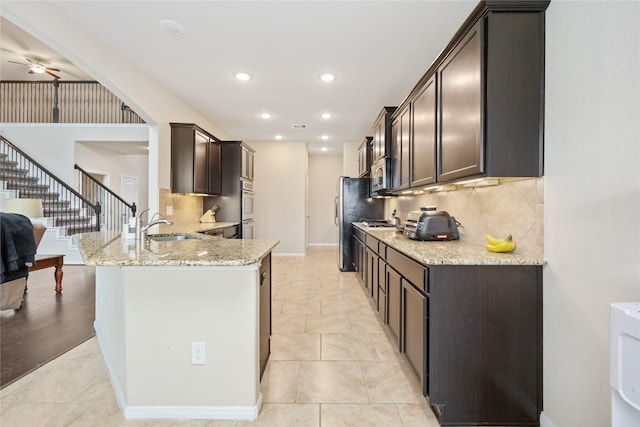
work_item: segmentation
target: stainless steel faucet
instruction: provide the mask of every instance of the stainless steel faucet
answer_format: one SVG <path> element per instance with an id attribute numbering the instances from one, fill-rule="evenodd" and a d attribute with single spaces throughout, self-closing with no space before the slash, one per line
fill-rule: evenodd
<path id="1" fill-rule="evenodd" d="M 150 222 L 146 225 L 141 228 L 141 237 L 140 235 L 141 240 L 142 240 L 146 241 L 147 235 L 149 228 L 159 224 L 165 224 L 170 226 L 173 225 L 173 222 L 169 220 L 164 218 L 161 218 Z"/>
<path id="2" fill-rule="evenodd" d="M 163 216 L 159 212 L 153 215 L 151 220 L 148 224 L 143 226 L 143 219 L 142 215 L 150 210 L 149 207 L 138 214 L 136 218 L 136 239 L 142 241 L 146 241 L 147 235 L 149 228 L 159 224 L 173 225 L 173 222 L 167 219 L 163 218 L 153 220 L 157 215 L 161 217 Z"/>

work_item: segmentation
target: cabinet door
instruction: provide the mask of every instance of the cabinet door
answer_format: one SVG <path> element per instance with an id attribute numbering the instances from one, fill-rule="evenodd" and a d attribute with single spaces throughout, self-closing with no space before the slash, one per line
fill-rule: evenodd
<path id="1" fill-rule="evenodd" d="M 427 362 L 425 348 L 427 341 L 427 297 L 420 292 L 407 281 L 402 279 L 402 298 L 401 298 L 403 309 L 402 342 L 402 346 L 410 366 L 419 381 L 423 394 L 427 396 Z"/>
<path id="2" fill-rule="evenodd" d="M 365 263 L 365 248 L 364 243 L 354 237 L 352 239 L 352 261 L 354 270 L 359 278 L 363 285 L 365 285 L 364 281 L 366 268 Z"/>
<path id="3" fill-rule="evenodd" d="M 241 177 L 251 180 L 255 179 L 254 178 L 254 155 L 250 150 L 243 146 L 242 149 L 242 158 Z"/>
<path id="4" fill-rule="evenodd" d="M 482 96 L 481 74 L 482 76 L 480 20 L 450 53 L 438 69 L 439 81 L 439 117 L 440 121 L 438 158 L 439 162 L 438 181 L 442 182 L 473 175 L 483 173 L 482 154 L 482 133 L 483 129 L 481 120 Z"/>
<path id="5" fill-rule="evenodd" d="M 391 167 L 392 175 L 392 188 L 395 190 L 405 189 L 409 187 L 410 167 L 410 131 L 411 127 L 410 122 L 410 104 L 408 104 L 397 116 L 392 125 L 392 163 Z"/>
<path id="6" fill-rule="evenodd" d="M 376 253 L 370 250 L 367 251 L 369 255 L 367 261 L 367 268 L 368 266 L 367 275 L 368 275 L 367 279 L 370 295 L 377 303 L 378 295 L 378 257 Z"/>
<path id="7" fill-rule="evenodd" d="M 210 140 L 208 136 L 200 132 L 196 131 L 195 136 L 194 161 L 193 192 L 196 193 L 207 194 L 209 190 L 209 150 Z"/>
<path id="8" fill-rule="evenodd" d="M 401 325 L 401 288 L 402 290 L 401 276 L 396 271 L 391 268 L 387 267 L 387 309 L 388 325 L 396 342 L 398 349 L 400 349 Z"/>
<path id="9" fill-rule="evenodd" d="M 248 174 L 247 172 L 248 177 L 250 180 L 254 180 L 254 153 L 249 151 L 248 156 L 248 162 L 247 166 Z"/>
<path id="10" fill-rule="evenodd" d="M 387 300 L 386 296 L 387 290 L 387 276 L 386 271 L 387 265 L 383 258 L 379 258 L 378 263 L 378 303 L 376 307 L 378 314 L 385 324 L 387 321 L 387 314 L 386 316 Z"/>
<path id="11" fill-rule="evenodd" d="M 400 114 L 400 121 L 401 127 L 400 131 L 401 147 L 400 172 L 400 188 L 408 188 L 410 183 L 409 181 L 410 175 L 410 134 L 411 126 L 410 121 L 411 117 L 410 113 L 411 109 L 410 103 Z"/>
<path id="12" fill-rule="evenodd" d="M 436 83 L 436 75 L 434 74 L 427 82 L 418 94 L 413 102 L 412 114 L 413 118 L 412 124 L 411 159 L 412 170 L 411 183 L 411 187 L 426 185 L 436 182 L 435 170 L 436 158 Z"/>
<path id="13" fill-rule="evenodd" d="M 239 234 L 239 226 L 230 226 L 232 227 L 227 227 L 223 229 L 223 237 L 229 239 L 237 239 Z"/>
<path id="14" fill-rule="evenodd" d="M 271 255 L 270 253 L 262 260 L 259 273 L 260 287 L 260 350 L 260 378 L 262 378 L 269 357 L 270 351 L 271 319 Z"/>
<path id="15" fill-rule="evenodd" d="M 377 162 L 383 155 L 384 133 L 384 123 L 379 120 L 374 124 L 373 135 L 373 149 L 372 154 L 373 152 L 372 164 Z"/>
<path id="16" fill-rule="evenodd" d="M 359 173 L 359 177 L 363 177 L 367 176 L 370 172 L 371 162 L 371 145 L 372 137 L 366 137 L 359 146 L 358 151 L 358 159 Z"/>
<path id="17" fill-rule="evenodd" d="M 402 151 L 401 126 L 400 118 L 396 118 L 392 123 L 392 142 L 391 165 L 390 163 L 391 171 L 391 185 L 394 191 L 401 189 L 401 173 Z"/>
<path id="18" fill-rule="evenodd" d="M 216 141 L 211 141 L 209 148 L 209 175 L 208 194 L 215 195 L 221 194 L 221 149 L 220 145 Z"/>
<path id="19" fill-rule="evenodd" d="M 373 153 L 372 164 L 376 163 L 380 158 L 391 156 L 391 147 L 392 129 L 391 116 L 397 107 L 384 107 L 374 123 L 373 130 L 374 134 L 373 139 L 374 149 Z"/>
<path id="20" fill-rule="evenodd" d="M 430 291 L 429 316 L 429 400 L 442 414 L 440 421 L 443 425 L 455 425 L 472 420 L 475 424 L 492 425 L 537 425 L 542 407 L 542 266 L 438 266 L 429 268 Z"/>

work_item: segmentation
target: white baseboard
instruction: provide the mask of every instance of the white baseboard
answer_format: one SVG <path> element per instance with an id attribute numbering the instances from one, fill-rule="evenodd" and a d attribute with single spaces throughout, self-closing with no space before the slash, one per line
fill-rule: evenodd
<path id="1" fill-rule="evenodd" d="M 558 427 L 555 423 L 542 412 L 540 416 L 540 426 L 543 427 Z"/>
<path id="2" fill-rule="evenodd" d="M 272 256 L 277 257 L 303 257 L 307 254 L 305 253 L 274 253 L 276 252 L 272 253 Z"/>
<path id="3" fill-rule="evenodd" d="M 125 419 L 191 419 L 214 420 L 230 420 L 253 421 L 257 419 L 262 403 L 262 395 L 260 392 L 257 404 L 254 406 L 217 406 L 207 407 L 199 406 L 195 407 L 183 406 L 130 406 L 125 408 L 124 415 Z"/>

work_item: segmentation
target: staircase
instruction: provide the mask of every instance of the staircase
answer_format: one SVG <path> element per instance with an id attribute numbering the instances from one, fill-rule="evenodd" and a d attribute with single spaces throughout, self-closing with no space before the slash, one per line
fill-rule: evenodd
<path id="1" fill-rule="evenodd" d="M 57 191 L 50 191 L 50 184 L 41 184 L 38 176 L 31 176 L 28 169 L 18 168 L 18 161 L 9 160 L 7 153 L 0 153 L 0 195 L 1 199 L 12 198 L 38 198 L 42 200 L 44 217 L 40 218 L 32 218 L 33 222 L 41 223 L 47 227 L 45 234 L 39 246 L 39 253 L 65 253 L 65 264 L 82 264 L 83 262 L 72 234 L 96 231 L 95 215 L 88 215 L 87 209 L 71 206 L 71 201 L 61 199 L 61 193 Z"/>
<path id="2" fill-rule="evenodd" d="M 0 181 L 4 182 L 4 190 L 14 190 L 18 198 L 38 198 L 42 200 L 44 216 L 52 227 L 59 227 L 63 236 L 70 236 L 74 234 L 87 232 L 96 231 L 95 216 L 87 216 L 86 209 L 74 208 L 69 200 L 60 200 L 60 192 L 51 192 L 49 184 L 39 184 L 39 178 L 28 175 L 29 171 L 25 169 L 19 169 L 16 161 L 7 160 L 7 154 L 0 152 Z"/>

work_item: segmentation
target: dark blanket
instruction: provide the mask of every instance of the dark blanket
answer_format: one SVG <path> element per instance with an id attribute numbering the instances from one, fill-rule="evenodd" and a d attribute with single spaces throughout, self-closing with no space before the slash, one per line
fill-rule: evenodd
<path id="1" fill-rule="evenodd" d="M 25 277 L 28 273 L 28 266 L 35 263 L 36 244 L 31 221 L 25 216 L 18 214 L 0 212 L 1 259 L 0 283 L 20 277 Z"/>

